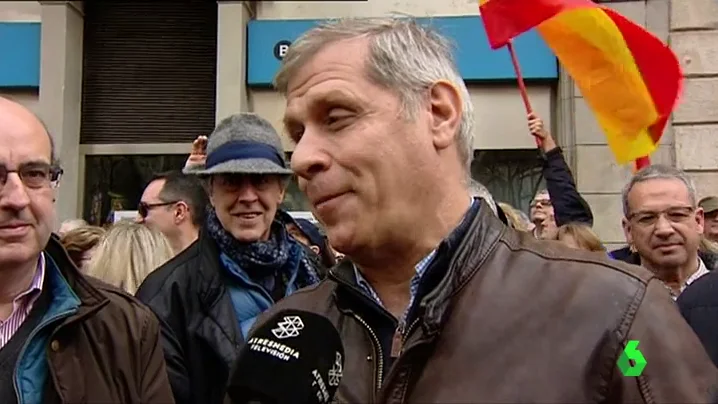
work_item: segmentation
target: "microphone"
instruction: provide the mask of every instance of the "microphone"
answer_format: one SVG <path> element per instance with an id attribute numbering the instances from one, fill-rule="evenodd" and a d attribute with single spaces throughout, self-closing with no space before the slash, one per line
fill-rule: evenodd
<path id="1" fill-rule="evenodd" d="M 344 350 L 339 333 L 327 318 L 317 314 L 299 310 L 282 310 L 268 320 L 251 334 L 242 348 L 234 365 L 234 371 L 229 381 L 227 392 L 233 404 L 261 403 L 266 404 L 323 404 L 331 402 L 342 378 L 344 359 Z"/>

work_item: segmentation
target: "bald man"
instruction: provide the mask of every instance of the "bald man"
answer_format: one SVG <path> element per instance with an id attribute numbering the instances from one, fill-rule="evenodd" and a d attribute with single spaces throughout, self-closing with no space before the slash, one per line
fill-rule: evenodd
<path id="1" fill-rule="evenodd" d="M 53 200 L 62 172 L 56 161 L 52 139 L 42 122 L 26 108 L 5 98 L 0 98 L 0 232 L 0 403 L 119 402 L 172 403 L 173 399 L 159 342 L 159 325 L 152 313 L 129 295 L 81 275 L 51 231 L 56 216 Z"/>

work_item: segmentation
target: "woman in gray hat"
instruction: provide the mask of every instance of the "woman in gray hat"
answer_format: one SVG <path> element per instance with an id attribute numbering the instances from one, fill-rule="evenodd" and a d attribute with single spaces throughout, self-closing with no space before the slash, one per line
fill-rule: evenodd
<path id="1" fill-rule="evenodd" d="M 301 288 L 319 282 L 315 261 L 308 259 L 307 250 L 289 235 L 284 226 L 276 217 L 292 172 L 286 166 L 280 138 L 269 122 L 254 114 L 236 114 L 220 122 L 207 141 L 207 155 L 204 164 L 186 167 L 185 172 L 206 177 L 212 207 L 197 242 L 148 276 L 136 295 L 158 315 L 163 327 L 164 347 L 170 379 L 177 403 L 221 403 L 230 368 L 250 329 L 258 316 L 277 301 Z"/>

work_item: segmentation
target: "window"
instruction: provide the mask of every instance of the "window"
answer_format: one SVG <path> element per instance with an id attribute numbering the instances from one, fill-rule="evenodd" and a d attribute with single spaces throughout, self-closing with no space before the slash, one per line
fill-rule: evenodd
<path id="1" fill-rule="evenodd" d="M 187 158 L 187 154 L 175 154 L 171 155 L 87 155 L 85 161 L 85 179 L 83 213 L 83 218 L 93 225 L 103 225 L 111 222 L 110 213 L 115 211 L 136 209 L 145 186 L 154 174 L 165 171 L 182 169 Z"/>
<path id="2" fill-rule="evenodd" d="M 486 186 L 497 202 L 504 202 L 524 212 L 528 212 L 530 203 L 536 192 L 541 188 L 545 186 L 542 175 L 542 161 L 535 149 L 514 149 L 512 150 L 475 150 L 471 168 L 471 174 L 473 178 Z"/>

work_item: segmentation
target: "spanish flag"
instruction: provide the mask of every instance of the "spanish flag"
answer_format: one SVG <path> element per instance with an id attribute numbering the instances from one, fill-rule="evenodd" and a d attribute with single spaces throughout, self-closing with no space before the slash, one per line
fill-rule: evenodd
<path id="1" fill-rule="evenodd" d="M 508 44 L 511 39 L 535 27 L 580 89 L 585 100 L 594 113 L 618 162 L 624 164 L 635 160 L 642 161 L 655 150 L 669 118 L 677 103 L 682 87 L 683 76 L 677 57 L 662 41 L 638 25 L 609 8 L 599 6 L 589 0 L 479 0 L 480 11 L 491 47 L 496 49 Z"/>

